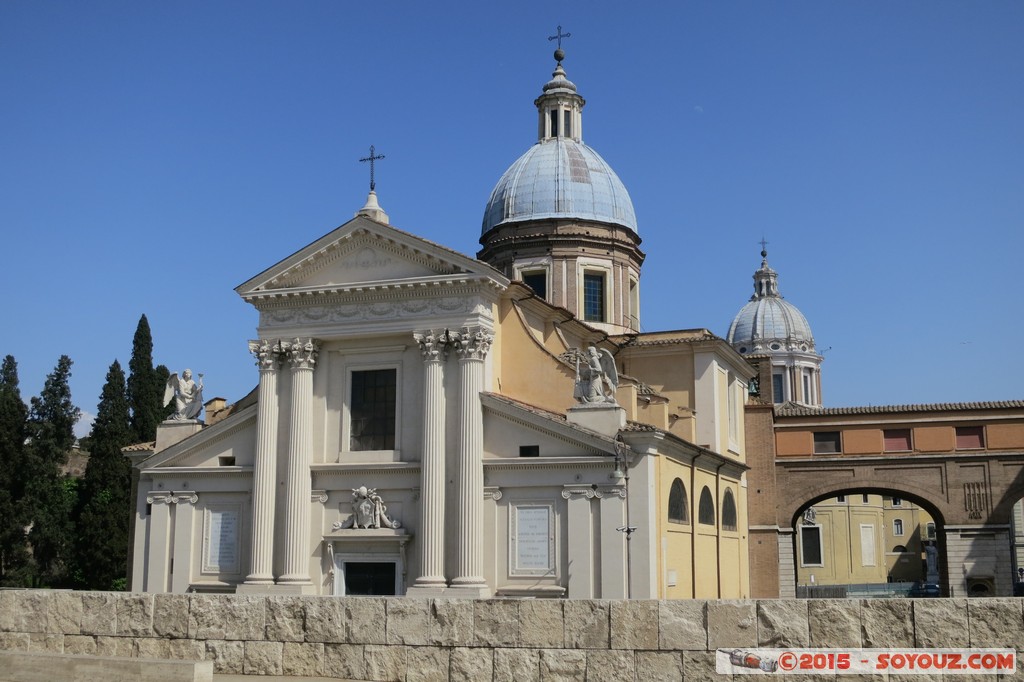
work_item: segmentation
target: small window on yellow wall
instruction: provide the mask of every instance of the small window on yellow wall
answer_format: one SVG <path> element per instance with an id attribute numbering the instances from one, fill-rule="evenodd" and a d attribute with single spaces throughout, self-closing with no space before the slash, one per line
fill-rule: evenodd
<path id="1" fill-rule="evenodd" d="M 716 519 L 715 506 L 712 494 L 707 486 L 704 486 L 701 492 L 699 502 L 698 517 L 699 523 L 707 525 L 715 525 Z"/>
<path id="2" fill-rule="evenodd" d="M 674 523 L 689 524 L 688 511 L 688 497 L 684 485 L 680 479 L 676 477 L 671 486 L 668 503 L 668 520 Z"/>
<path id="3" fill-rule="evenodd" d="M 734 532 L 737 528 L 737 511 L 734 497 L 731 490 L 726 489 L 723 497 L 722 506 L 722 529 Z"/>

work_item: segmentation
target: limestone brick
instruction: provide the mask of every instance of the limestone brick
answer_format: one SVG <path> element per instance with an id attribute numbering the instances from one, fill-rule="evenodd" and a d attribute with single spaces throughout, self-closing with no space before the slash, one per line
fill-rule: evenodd
<path id="1" fill-rule="evenodd" d="M 306 599 L 305 640 L 317 642 L 359 644 L 386 644 L 386 623 L 385 600 L 375 598 L 343 599 L 328 597 L 315 597 Z"/>
<path id="2" fill-rule="evenodd" d="M 564 647 L 564 631 L 565 627 L 563 608 L 564 600 L 556 599 L 535 599 L 522 601 L 520 605 L 520 645 L 527 647 Z"/>
<path id="3" fill-rule="evenodd" d="M 14 603 L 15 599 L 14 592 L 9 590 L 4 590 L 0 592 L 0 633 L 17 632 L 22 629 L 20 615 Z"/>
<path id="4" fill-rule="evenodd" d="M 282 674 L 297 676 L 323 676 L 325 668 L 325 662 L 324 643 L 310 643 L 287 641 L 283 643 L 282 656 Z"/>
<path id="5" fill-rule="evenodd" d="M 635 655 L 635 664 L 636 680 L 646 682 L 677 680 L 683 680 L 683 661 L 681 652 L 637 651 Z"/>
<path id="6" fill-rule="evenodd" d="M 567 600 L 564 605 L 565 633 L 565 647 L 570 648 L 596 648 L 607 649 L 610 644 L 610 625 L 611 603 L 607 601 L 595 600 Z"/>
<path id="7" fill-rule="evenodd" d="M 428 644 L 428 611 L 431 605 L 430 600 L 418 599 L 391 599 L 386 601 L 386 640 L 388 644 L 423 645 Z"/>
<path id="8" fill-rule="evenodd" d="M 119 600 L 117 594 L 106 592 L 84 592 L 81 594 L 82 606 L 81 633 L 91 635 L 116 635 L 117 611 L 116 607 Z"/>
<path id="9" fill-rule="evenodd" d="M 659 636 L 658 629 L 658 613 L 659 605 L 657 601 L 627 601 L 611 601 L 610 634 L 610 644 L 612 649 L 657 649 Z"/>
<path id="10" fill-rule="evenodd" d="M 480 680 L 488 681 L 493 679 L 494 671 L 494 652 L 488 648 L 478 648 L 458 647 L 451 650 L 450 661 L 450 682 L 476 682 Z"/>
<path id="11" fill-rule="evenodd" d="M 366 668 L 366 678 L 380 682 L 400 682 L 406 679 L 407 669 L 407 647 L 402 646 L 366 645 L 364 649 L 364 653 Z"/>
<path id="12" fill-rule="evenodd" d="M 970 647 L 1009 647 L 1019 650 L 1024 649 L 1024 617 L 1022 617 L 1022 603 L 1020 599 L 1012 598 L 992 598 L 988 599 L 968 599 L 968 608 L 970 632 Z"/>
<path id="13" fill-rule="evenodd" d="M 28 651 L 33 652 L 40 652 L 63 653 L 63 645 L 64 635 L 52 633 L 29 633 L 29 638 Z"/>
<path id="14" fill-rule="evenodd" d="M 283 643 L 279 642 L 255 641 L 244 641 L 243 675 L 282 675 Z"/>
<path id="15" fill-rule="evenodd" d="M 716 652 L 698 651 L 683 651 L 682 655 L 683 661 L 683 681 L 688 682 L 699 682 L 715 680 L 732 679 L 730 675 L 719 675 L 716 671 Z"/>
<path id="16" fill-rule="evenodd" d="M 206 660 L 206 647 L 202 641 L 187 639 L 146 638 L 135 638 L 135 653 L 138 657 L 183 660 Z"/>
<path id="17" fill-rule="evenodd" d="M 658 620 L 659 624 L 659 649 L 693 650 L 706 651 L 708 643 L 708 634 L 706 614 L 707 603 L 702 600 L 680 600 L 659 602 Z"/>
<path id="18" fill-rule="evenodd" d="M 494 650 L 493 665 L 494 680 L 514 682 L 540 682 L 540 649 L 515 649 L 499 648 Z"/>
<path id="19" fill-rule="evenodd" d="M 324 676 L 339 678 L 361 680 L 367 679 L 364 646 L 340 643 L 325 643 L 324 648 Z"/>
<path id="20" fill-rule="evenodd" d="M 189 610 L 190 599 L 189 595 L 177 594 L 155 594 L 153 605 L 153 631 L 157 636 L 183 638 L 188 636 Z"/>
<path id="21" fill-rule="evenodd" d="M 206 651 L 205 660 L 212 660 L 214 664 L 214 672 L 226 674 L 243 674 L 244 642 L 240 641 L 212 640 L 205 640 Z"/>
<path id="22" fill-rule="evenodd" d="M 0 634 L 0 649 L 11 651 L 28 651 L 29 645 L 29 634 L 25 633 L 9 633 L 5 632 Z"/>
<path id="23" fill-rule="evenodd" d="M 49 591 L 43 590 L 20 590 L 10 592 L 9 607 L 14 610 L 14 629 L 21 632 L 32 633 L 41 633 L 49 631 Z"/>
<path id="24" fill-rule="evenodd" d="M 707 609 L 708 639 L 708 648 L 712 650 L 723 647 L 733 647 L 756 646 L 757 642 L 757 602 L 732 600 L 708 602 Z"/>
<path id="25" fill-rule="evenodd" d="M 407 647 L 407 672 L 405 682 L 448 682 L 449 678 L 450 656 L 450 649 L 439 647 Z"/>
<path id="26" fill-rule="evenodd" d="M 934 648 L 951 647 L 966 647 L 970 645 L 970 634 L 968 614 L 968 599 L 914 599 L 912 608 L 915 633 L 915 646 L 920 647 Z"/>
<path id="27" fill-rule="evenodd" d="M 600 651 L 596 650 L 586 652 L 586 682 L 633 682 L 635 675 L 635 657 L 632 651 L 618 650 Z M 544 655 L 542 651 L 542 671 L 543 669 Z"/>
<path id="28" fill-rule="evenodd" d="M 137 657 L 135 639 L 131 637 L 107 636 L 99 635 L 95 637 L 96 641 L 96 656 Z"/>
<path id="29" fill-rule="evenodd" d="M 467 600 L 432 599 L 428 612 L 427 642 L 432 645 L 449 646 L 467 646 L 474 643 L 474 602 Z"/>
<path id="30" fill-rule="evenodd" d="M 215 639 L 256 641 L 263 640 L 265 635 L 265 610 L 263 598 L 255 596 L 221 595 L 192 595 L 189 616 L 188 636 L 197 639 Z"/>
<path id="31" fill-rule="evenodd" d="M 47 632 L 66 634 L 80 634 L 82 617 L 82 601 L 79 593 L 70 591 L 55 591 L 49 595 L 47 602 Z"/>
<path id="32" fill-rule="evenodd" d="M 474 613 L 474 641 L 475 645 L 505 647 L 517 646 L 519 642 L 520 600 L 506 599 L 473 601 Z"/>
<path id="33" fill-rule="evenodd" d="M 143 594 L 124 595 L 117 599 L 115 606 L 116 615 L 115 635 L 122 636 L 148 637 L 153 635 L 153 616 L 154 600 L 153 595 Z"/>
<path id="34" fill-rule="evenodd" d="M 867 648 L 880 647 L 914 647 L 912 609 L 913 601 L 906 599 L 868 599 L 861 601 L 861 617 L 863 633 L 863 646 Z"/>
<path id="35" fill-rule="evenodd" d="M 301 642 L 305 639 L 306 601 L 303 597 L 285 596 L 273 596 L 267 598 L 265 604 L 265 637 L 267 641 Z"/>
<path id="36" fill-rule="evenodd" d="M 587 678 L 587 652 L 562 649 L 544 649 L 539 651 L 539 681 L 544 682 L 550 681 L 567 682 L 584 682 Z"/>
<path id="37" fill-rule="evenodd" d="M 763 600 L 757 602 L 758 645 L 768 647 L 793 646 L 808 646 L 809 641 L 807 600 Z"/>
<path id="38" fill-rule="evenodd" d="M 65 635 L 64 639 L 63 650 L 64 654 L 85 655 L 96 655 L 97 645 L 95 636 L 89 635 Z"/>
<path id="39" fill-rule="evenodd" d="M 861 604 L 860 600 L 842 599 L 816 599 L 807 601 L 807 612 L 809 640 L 816 647 L 861 647 L 862 641 L 861 614 Z"/>

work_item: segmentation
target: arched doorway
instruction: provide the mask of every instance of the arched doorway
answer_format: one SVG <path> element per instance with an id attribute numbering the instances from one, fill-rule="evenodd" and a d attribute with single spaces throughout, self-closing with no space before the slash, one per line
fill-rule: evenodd
<path id="1" fill-rule="evenodd" d="M 937 596 L 949 593 L 944 583 L 945 549 L 942 517 L 934 505 L 912 493 L 886 488 L 847 488 L 821 493 L 798 507 L 792 521 L 792 541 L 791 563 L 796 597 L 848 598 Z"/>

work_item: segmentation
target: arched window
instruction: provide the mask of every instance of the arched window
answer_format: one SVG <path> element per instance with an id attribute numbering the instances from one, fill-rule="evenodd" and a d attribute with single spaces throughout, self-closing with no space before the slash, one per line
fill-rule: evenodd
<path id="1" fill-rule="evenodd" d="M 711 493 L 708 487 L 704 486 L 700 494 L 698 516 L 699 523 L 714 526 L 716 521 L 715 504 Z"/>
<path id="2" fill-rule="evenodd" d="M 668 521 L 676 523 L 689 524 L 688 511 L 688 497 L 684 485 L 680 479 L 676 478 L 671 485 L 668 503 Z"/>
<path id="3" fill-rule="evenodd" d="M 722 503 L 722 529 L 734 532 L 737 528 L 737 512 L 734 497 L 730 489 L 726 489 Z"/>

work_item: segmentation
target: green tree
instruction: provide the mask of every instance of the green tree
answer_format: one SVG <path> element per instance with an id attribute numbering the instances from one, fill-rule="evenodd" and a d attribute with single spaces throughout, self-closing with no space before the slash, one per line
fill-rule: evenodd
<path id="1" fill-rule="evenodd" d="M 28 410 L 21 397 L 16 362 L 13 356 L 7 355 L 0 366 L 0 585 L 7 586 L 24 585 L 30 560 L 25 529 L 29 522 L 24 506 L 26 472 L 25 450 Z"/>
<path id="2" fill-rule="evenodd" d="M 166 377 L 162 382 L 159 373 L 153 366 L 153 345 L 150 327 L 146 316 L 143 314 L 138 322 L 133 341 L 133 348 L 129 366 L 130 375 L 127 381 L 127 397 L 129 405 L 133 442 L 154 441 L 158 423 L 165 417 L 162 400 Z"/>
<path id="3" fill-rule="evenodd" d="M 67 584 L 66 561 L 72 545 L 72 514 L 75 503 L 75 481 L 63 475 L 61 468 L 67 461 L 67 455 L 75 440 L 73 428 L 80 416 L 80 411 L 72 402 L 69 381 L 72 363 L 69 357 L 62 354 L 53 372 L 48 375 L 41 396 L 32 398 L 28 425 L 26 507 L 30 511 L 31 529 L 29 536 L 35 568 L 32 586 L 61 586 Z"/>
<path id="4" fill-rule="evenodd" d="M 91 434 L 90 456 L 83 480 L 79 483 L 79 511 L 76 530 L 75 581 L 81 588 L 111 590 L 125 579 L 131 509 L 131 469 L 129 461 L 122 454 L 121 449 L 133 441 L 129 412 L 129 403 L 124 373 L 116 359 L 110 366 L 102 392 Z"/>

